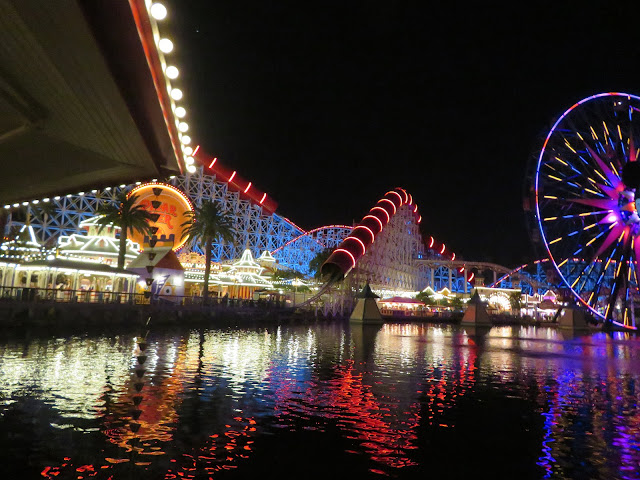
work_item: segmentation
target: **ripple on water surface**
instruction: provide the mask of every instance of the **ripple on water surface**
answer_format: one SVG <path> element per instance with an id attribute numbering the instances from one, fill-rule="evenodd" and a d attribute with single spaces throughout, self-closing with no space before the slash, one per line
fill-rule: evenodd
<path id="1" fill-rule="evenodd" d="M 15 339 L 0 342 L 0 427 L 3 434 L 0 467 L 3 478 L 243 478 L 272 472 L 284 478 L 342 476 L 412 478 L 440 477 L 543 478 L 640 478 L 640 416 L 639 401 L 640 343 L 635 336 L 594 334 L 582 335 L 544 328 L 496 327 L 487 331 L 473 331 L 449 325 L 389 324 L 377 329 L 328 324 L 244 329 L 218 329 L 165 332 L 152 330 L 146 338 L 134 335 Z"/>

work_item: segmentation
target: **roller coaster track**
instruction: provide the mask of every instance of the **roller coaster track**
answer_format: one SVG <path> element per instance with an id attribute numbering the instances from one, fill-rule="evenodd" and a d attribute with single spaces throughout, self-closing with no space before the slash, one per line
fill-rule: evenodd
<path id="1" fill-rule="evenodd" d="M 336 283 L 336 279 L 330 279 L 325 283 L 315 295 L 311 297 L 300 303 L 293 305 L 294 308 L 303 307 L 309 305 L 321 297 L 321 296 L 330 291 L 332 286 Z"/>
<path id="2" fill-rule="evenodd" d="M 535 289 L 548 289 L 553 288 L 549 285 L 538 281 L 519 272 L 520 268 L 514 270 L 494 263 L 478 261 L 456 260 L 449 260 L 441 258 L 433 258 L 431 259 L 416 259 L 417 263 L 433 268 L 443 267 L 452 268 L 463 268 L 467 270 L 475 268 L 479 270 L 490 270 L 504 275 L 501 280 L 507 277 L 512 277 L 529 284 Z"/>

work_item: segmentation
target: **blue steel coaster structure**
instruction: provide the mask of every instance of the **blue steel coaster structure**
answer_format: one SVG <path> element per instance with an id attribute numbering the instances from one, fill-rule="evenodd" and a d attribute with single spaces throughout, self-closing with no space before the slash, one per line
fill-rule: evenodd
<path id="1" fill-rule="evenodd" d="M 171 177 L 157 183 L 167 183 L 183 191 L 196 206 L 206 199 L 220 203 L 223 210 L 229 213 L 238 236 L 234 244 L 215 242 L 213 249 L 213 261 L 222 262 L 239 258 L 246 247 L 257 257 L 266 250 L 272 253 L 282 267 L 289 268 L 309 275 L 309 262 L 319 251 L 336 246 L 348 235 L 352 227 L 341 225 L 325 226 L 306 231 L 287 219 L 272 212 L 264 205 L 244 194 L 245 186 L 239 187 L 237 174 L 231 179 L 223 173 L 209 169 L 202 164 L 195 172 Z M 128 192 L 143 182 L 137 182 L 129 185 L 122 185 L 84 192 L 34 200 L 18 208 L 11 208 L 6 225 L 6 233 L 18 229 L 29 219 L 37 238 L 42 244 L 55 242 L 61 236 L 79 233 L 79 224 L 95 215 L 97 208 L 105 202 L 112 202 L 121 191 Z M 188 242 L 181 251 L 202 253 L 198 244 Z"/>
<path id="2" fill-rule="evenodd" d="M 535 216 L 543 246 L 559 277 L 569 292 L 598 319 L 603 322 L 605 328 L 635 330 L 635 307 L 640 301 L 638 291 L 640 243 L 640 221 L 636 192 L 640 186 L 640 166 L 636 144 L 640 138 L 640 98 L 634 95 L 613 92 L 590 96 L 573 105 L 560 116 L 547 135 L 537 159 L 534 178 Z"/>
<path id="3" fill-rule="evenodd" d="M 439 290 L 444 287 L 461 292 L 465 291 L 465 274 L 456 269 L 443 266 L 429 268 L 415 261 L 426 256 L 435 257 L 456 256 L 445 251 L 444 244 L 427 248 L 418 228 L 420 217 L 411 196 L 402 189 L 391 190 L 368 213 L 363 220 L 367 226 L 329 225 L 306 231 L 286 218 L 275 214 L 275 202 L 265 201 L 266 196 L 234 171 L 227 171 L 219 162 L 199 161 L 200 165 L 194 172 L 150 182 L 172 185 L 186 194 L 195 206 L 206 199 L 218 202 L 233 219 L 233 225 L 238 235 L 235 244 L 215 242 L 213 248 L 213 261 L 222 262 L 239 258 L 246 247 L 257 257 L 266 250 L 270 252 L 281 267 L 292 269 L 306 275 L 310 275 L 309 262 L 320 252 L 326 249 L 334 249 L 349 237 L 351 248 L 362 248 L 353 238 L 361 238 L 367 245 L 367 255 L 359 262 L 358 277 L 369 279 L 379 292 L 391 295 L 420 290 L 429 285 Z M 6 232 L 20 228 L 28 218 L 39 241 L 52 247 L 59 237 L 79 233 L 79 223 L 95 215 L 96 210 L 105 202 L 112 202 L 121 191 L 129 192 L 143 182 L 128 184 L 50 198 L 34 200 L 18 208 L 10 208 Z M 202 253 L 199 244 L 187 243 L 181 251 Z M 375 245 L 368 246 L 374 237 L 379 237 Z M 381 235 L 381 225 L 385 225 L 385 232 Z"/>

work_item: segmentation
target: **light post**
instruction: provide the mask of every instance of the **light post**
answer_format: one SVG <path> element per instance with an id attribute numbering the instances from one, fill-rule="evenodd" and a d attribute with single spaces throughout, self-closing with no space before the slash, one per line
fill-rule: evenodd
<path id="1" fill-rule="evenodd" d="M 292 282 L 292 283 L 294 287 L 294 295 L 293 304 L 294 306 L 297 302 L 297 289 L 300 284 L 301 286 L 301 282 L 296 278 L 294 278 Z"/>

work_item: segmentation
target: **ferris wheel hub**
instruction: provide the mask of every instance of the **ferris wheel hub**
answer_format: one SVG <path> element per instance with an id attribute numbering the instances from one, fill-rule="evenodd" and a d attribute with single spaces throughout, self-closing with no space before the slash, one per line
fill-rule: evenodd
<path id="1" fill-rule="evenodd" d="M 638 189 L 640 186 L 640 162 L 634 161 L 630 161 L 625 164 L 623 168 L 621 177 L 623 182 L 625 186 L 631 189 Z"/>

